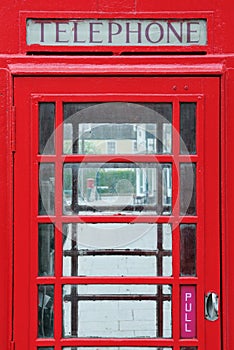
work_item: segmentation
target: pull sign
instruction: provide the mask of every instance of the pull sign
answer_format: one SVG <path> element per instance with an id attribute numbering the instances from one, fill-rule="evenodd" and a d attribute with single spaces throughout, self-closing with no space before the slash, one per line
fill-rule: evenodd
<path id="1" fill-rule="evenodd" d="M 191 338 L 195 338 L 196 336 L 196 287 L 194 286 L 181 286 L 181 338 L 185 338 L 186 339 Z"/>

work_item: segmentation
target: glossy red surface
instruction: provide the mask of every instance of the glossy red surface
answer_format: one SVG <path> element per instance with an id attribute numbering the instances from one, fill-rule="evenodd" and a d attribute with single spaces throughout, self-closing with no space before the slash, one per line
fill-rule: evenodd
<path id="1" fill-rule="evenodd" d="M 199 350 L 210 350 L 219 349 L 232 350 L 234 341 L 234 323 L 231 310 L 234 310 L 234 274 L 232 270 L 234 243 L 233 228 L 233 217 L 234 185 L 233 137 L 234 123 L 233 115 L 234 103 L 234 50 L 232 13 L 234 8 L 231 0 L 221 2 L 216 0 L 208 1 L 173 2 L 166 0 L 159 4 L 153 1 L 134 0 L 56 1 L 56 5 L 49 1 L 8 1 L 4 0 L 1 5 L 0 46 L 0 177 L 0 221 L 1 229 L 0 262 L 0 307 L 1 313 L 0 348 L 8 349 L 31 350 L 35 340 L 24 330 L 29 328 L 29 314 L 36 314 L 35 306 L 31 308 L 29 287 L 32 283 L 30 277 L 30 225 L 28 218 L 31 208 L 30 196 L 33 191 L 31 186 L 30 141 L 27 136 L 31 133 L 28 117 L 31 110 L 29 105 L 32 92 L 39 98 L 45 94 L 99 94 L 107 93 L 112 89 L 99 78 L 104 75 L 104 81 L 116 75 L 115 88 L 117 92 L 125 95 L 131 93 L 138 94 L 140 83 L 135 80 L 154 76 L 161 77 L 160 84 L 168 95 L 200 96 L 205 99 L 204 110 L 200 111 L 205 123 L 204 129 L 211 141 L 205 144 L 203 164 L 199 171 L 204 174 L 203 183 L 198 184 L 198 191 L 205 228 L 205 246 L 202 240 L 197 243 L 201 252 L 205 252 L 199 266 L 199 270 L 204 282 L 204 292 L 221 290 L 220 295 L 220 323 L 199 322 L 197 330 L 201 343 Z M 115 51 L 114 55 L 97 50 L 85 54 L 69 53 L 65 47 L 60 50 L 51 49 L 49 53 L 37 51 L 28 54 L 25 42 L 25 21 L 27 17 L 36 18 L 152 18 L 208 18 L 208 45 L 200 51 L 187 50 L 183 55 L 178 48 L 154 52 L 145 48 L 151 55 L 141 55 L 136 51 L 131 52 L 131 56 L 118 56 L 122 49 Z M 174 350 L 178 350 L 180 346 L 194 346 L 195 341 L 185 340 L 179 341 L 179 317 L 174 322 L 173 340 L 159 340 L 156 344 L 174 345 Z M 83 90 L 77 91 L 74 75 L 86 77 Z M 133 346 L 155 345 L 154 339 L 146 340 L 131 340 Z M 204 314 L 204 293 L 197 294 L 198 302 L 198 313 Z M 179 248 L 175 242 L 177 259 L 174 263 L 174 271 L 179 273 Z M 173 311 L 179 315 L 179 300 L 173 300 Z M 128 222 L 129 218 L 116 216 L 116 222 Z M 103 340 L 103 345 L 115 345 L 115 340 Z M 97 345 L 94 339 L 80 344 Z M 149 87 L 144 82 L 142 93 L 147 93 Z M 110 222 L 109 216 L 103 216 L 103 222 Z M 144 217 L 136 218 L 136 220 L 144 222 Z M 75 345 L 75 340 L 69 340 L 69 344 Z M 204 135 L 200 134 L 199 139 L 204 141 Z M 188 217 L 186 222 L 193 222 L 192 218 Z M 61 346 L 62 342 L 56 341 L 56 346 Z M 55 344 L 47 340 L 43 344 Z M 87 223 L 94 219 L 86 217 Z M 185 277 L 184 283 L 190 283 Z M 25 199 L 22 206 L 22 195 Z M 153 282 L 146 279 L 147 284 Z M 220 119 L 216 120 L 217 112 Z M 208 339 L 206 345 L 203 339 Z M 213 335 L 218 335 L 218 340 Z M 59 328 L 55 331 L 59 334 Z"/>

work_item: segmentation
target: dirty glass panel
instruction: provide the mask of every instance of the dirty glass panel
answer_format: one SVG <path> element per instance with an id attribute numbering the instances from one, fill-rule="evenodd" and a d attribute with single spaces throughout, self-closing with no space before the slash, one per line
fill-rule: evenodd
<path id="1" fill-rule="evenodd" d="M 64 135 L 63 150 L 65 154 L 147 154 L 152 153 L 154 154 L 171 153 L 172 143 L 172 103 L 136 103 L 114 102 L 112 103 L 64 103 Z"/>
<path id="2" fill-rule="evenodd" d="M 180 272 L 181 276 L 196 276 L 196 225 L 194 224 L 181 224 L 180 227 Z"/>
<path id="3" fill-rule="evenodd" d="M 55 201 L 54 196 L 54 185 L 55 179 L 54 164 L 52 163 L 41 163 L 39 166 L 39 215 L 54 215 L 54 205 Z"/>
<path id="4" fill-rule="evenodd" d="M 41 276 L 53 276 L 54 274 L 54 248 L 55 250 L 54 243 L 54 225 L 52 224 L 39 224 L 38 228 L 39 232 L 38 243 L 38 264 L 39 262 L 38 275 Z"/>
<path id="5" fill-rule="evenodd" d="M 145 223 L 137 224 L 108 223 L 104 224 L 80 223 L 63 224 L 63 275 L 66 276 L 172 276 L 172 232 L 170 224 L 149 224 Z"/>
<path id="6" fill-rule="evenodd" d="M 42 154 L 54 154 L 55 152 L 55 139 L 54 135 L 55 127 L 55 104 L 53 103 L 46 103 L 42 102 L 44 103 L 39 103 L 39 153 Z"/>
<path id="7" fill-rule="evenodd" d="M 79 164 L 73 163 L 68 163 L 64 165 L 63 180 L 63 192 L 64 214 L 71 215 L 75 215 L 79 213 L 91 215 L 104 214 L 130 213 L 161 215 L 170 215 L 172 198 L 171 164 L 147 163 L 142 164 L 138 163 L 83 163 Z"/>
<path id="8" fill-rule="evenodd" d="M 146 337 L 153 338 L 157 337 L 170 338 L 172 333 L 171 318 L 171 286 L 153 285 L 63 285 L 63 337 L 102 337 L 107 338 L 111 337 L 118 338 L 131 338 Z"/>
<path id="9" fill-rule="evenodd" d="M 196 215 L 196 164 L 194 163 L 181 163 L 180 166 L 180 214 L 183 215 Z"/>
<path id="10" fill-rule="evenodd" d="M 38 288 L 38 337 L 41 338 L 46 338 L 53 337 L 54 335 L 54 314 L 53 309 L 54 311 L 54 286 L 52 285 L 39 285 Z"/>
<path id="11" fill-rule="evenodd" d="M 181 154 L 195 154 L 196 152 L 196 103 L 181 103 L 180 106 L 180 135 L 181 139 L 180 146 L 180 150 Z"/>

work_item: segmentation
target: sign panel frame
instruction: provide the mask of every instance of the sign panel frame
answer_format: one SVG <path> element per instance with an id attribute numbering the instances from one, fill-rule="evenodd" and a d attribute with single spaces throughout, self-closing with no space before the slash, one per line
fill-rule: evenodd
<path id="1" fill-rule="evenodd" d="M 22 53 L 55 52 L 94 54 L 100 52 L 108 54 L 147 54 L 145 53 L 158 54 L 162 53 L 177 54 L 183 52 L 204 54 L 212 52 L 213 45 L 212 34 L 213 13 L 209 12 L 199 13 L 195 12 L 183 13 L 139 13 L 135 14 L 131 13 L 113 13 L 103 14 L 91 12 L 87 13 L 81 13 L 53 12 L 49 13 L 39 12 L 20 12 L 21 29 L 20 38 L 20 50 Z M 198 23 L 203 26 L 204 36 L 198 39 L 197 31 L 198 29 Z M 53 34 L 48 35 L 49 31 Z M 37 33 L 35 30 L 37 25 Z M 33 28 L 33 32 L 29 30 Z"/>
<path id="2" fill-rule="evenodd" d="M 66 19 L 62 20 L 54 19 L 27 19 L 26 23 L 27 31 L 26 41 L 27 45 L 54 46 L 73 46 L 78 47 L 82 46 L 86 47 L 93 46 L 111 46 L 134 46 L 138 47 L 147 46 L 151 47 L 172 46 L 177 46 L 181 47 L 188 46 L 203 46 L 207 44 L 207 23 L 206 19 L 157 19 L 90 19 Z"/>

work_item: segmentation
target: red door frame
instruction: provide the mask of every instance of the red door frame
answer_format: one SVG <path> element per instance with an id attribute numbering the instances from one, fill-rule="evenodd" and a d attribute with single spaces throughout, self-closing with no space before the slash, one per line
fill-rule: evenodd
<path id="1" fill-rule="evenodd" d="M 209 155 L 209 159 L 211 166 L 206 169 L 205 188 L 207 183 L 210 185 L 210 179 L 212 179 L 212 186 L 207 186 L 210 190 L 206 192 L 205 202 L 212 204 L 210 198 L 212 198 L 213 192 L 213 185 L 218 191 L 219 187 L 219 175 L 217 172 L 218 167 L 217 166 L 217 161 L 218 161 L 216 156 L 218 152 L 218 148 L 215 150 L 212 143 L 207 145 L 207 151 Z M 27 96 L 27 101 L 29 104 L 30 100 L 28 93 L 32 91 L 35 94 L 39 94 L 44 93 L 45 89 L 45 85 L 44 85 L 46 78 L 37 78 L 33 78 L 30 82 L 30 78 L 22 78 L 23 83 L 20 87 L 20 98 Z M 26 167 L 30 167 L 30 158 L 28 154 L 27 156 L 28 144 L 23 142 L 22 144 L 18 142 L 17 149 L 20 147 L 19 152 L 21 156 L 15 164 L 17 173 L 18 166 L 20 168 L 21 162 L 25 162 Z M 16 196 L 20 190 L 21 186 L 27 192 L 29 188 L 28 185 L 31 181 L 30 174 L 26 173 L 22 177 L 21 179 L 16 180 Z M 16 237 L 16 244 L 24 248 L 16 251 L 16 259 L 20 259 L 20 256 L 23 250 L 25 251 L 30 250 L 30 243 L 27 238 Z M 205 89 L 209 87 L 211 90 L 209 96 L 206 97 L 206 99 L 212 101 L 212 99 L 218 95 L 217 86 L 215 83 L 213 86 L 207 80 L 218 79 L 215 78 L 202 79 Z M 46 93 L 54 94 L 62 92 L 59 86 L 59 82 L 61 82 L 61 78 L 53 78 L 53 82 L 49 81 L 50 87 L 46 89 Z M 165 78 L 168 83 L 167 88 L 175 86 L 178 83 L 184 86 L 189 80 L 185 78 L 179 78 L 179 80 L 176 78 Z M 205 270 L 207 284 L 209 285 L 209 289 L 217 290 L 217 285 L 213 285 L 213 277 L 210 271 L 211 266 L 206 265 L 207 272 Z M 217 223 L 212 215 L 208 215 L 210 218 L 206 226 L 210 228 L 209 233 L 211 240 L 215 231 L 214 227 L 217 227 Z M 24 224 L 24 230 L 27 223 L 25 220 L 24 213 L 30 210 L 31 205 L 30 201 L 26 201 L 26 209 L 24 206 L 24 212 L 20 219 L 16 216 L 16 230 L 17 228 L 17 220 L 22 220 L 20 224 Z M 19 288 L 20 283 L 22 283 L 22 279 L 20 276 L 22 266 L 15 265 L 16 279 L 16 288 Z M 217 327 L 217 323 L 208 323 L 206 329 L 206 334 L 211 334 L 218 331 Z M 22 128 L 21 131 L 27 129 L 29 120 L 26 120 L 26 118 L 19 118 Z M 218 105 L 213 104 L 211 103 L 209 108 L 211 113 L 217 113 Z M 196 89 L 196 93 L 193 88 L 191 84 L 189 94 L 199 94 L 201 99 L 203 94 Z M 21 337 L 19 333 L 20 327 L 20 319 L 18 316 L 18 324 L 15 325 L 16 335 L 18 330 L 18 334 L 19 340 Z M 91 88 L 91 93 L 96 93 L 98 88 L 98 84 L 90 84 Z M 213 126 L 213 130 L 218 138 L 217 129 L 218 131 L 218 120 Z M 138 93 L 139 88 L 136 88 L 135 81 L 131 86 L 132 91 Z M 211 258 L 212 259 L 217 257 L 217 250 L 213 249 L 210 253 L 211 255 L 214 254 Z M 64 92 L 71 94 L 72 92 L 71 87 L 65 87 L 66 91 Z M 216 208 L 216 213 L 215 217 L 219 218 L 218 211 L 219 213 L 219 206 L 215 206 Z M 215 263 L 218 270 L 219 263 L 214 259 L 213 267 Z M 184 341 L 180 344 L 189 345 L 189 341 Z M 29 260 L 25 264 L 29 270 L 30 265 Z M 17 134 L 17 140 L 21 139 L 22 134 Z M 25 310 L 28 306 L 24 304 L 21 311 Z M 199 308 L 202 313 L 203 311 L 202 302 Z M 18 202 L 16 197 L 16 205 L 19 204 L 20 197 L 19 195 Z M 93 340 L 89 342 L 84 344 L 93 344 Z M 148 344 L 154 345 L 151 339 Z M 133 344 L 140 345 L 138 340 L 138 342 L 133 342 Z M 28 107 L 25 107 L 29 113 L 28 104 L 25 105 Z M 24 259 L 30 259 L 25 254 Z M 125 78 L 130 82 L 132 80 L 129 78 Z M 24 282 L 28 283 L 27 280 L 28 279 L 24 279 Z M 16 99 L 16 103 L 21 101 Z M 108 220 L 108 218 L 103 218 L 103 220 Z M 26 229 L 30 230 L 30 228 L 26 226 Z M 176 269 L 176 264 L 174 264 L 174 269 Z M 26 286 L 26 290 L 28 290 L 28 284 Z M 199 296 L 203 299 L 203 294 Z M 177 329 L 177 334 L 179 334 L 178 327 Z M 201 140 L 202 139 L 203 135 L 200 135 Z M 103 84 L 102 86 L 102 94 L 103 92 Z M 178 306 L 174 306 L 178 310 Z M 116 80 L 121 80 L 121 77 Z M 199 82 L 199 78 L 194 78 L 198 80 Z M 143 342 L 142 345 L 147 343 Z M 216 176 L 213 176 L 215 172 Z M 194 79 L 192 77 L 191 81 Z M 26 159 L 24 158 L 26 154 Z M 175 346 L 177 343 L 175 341 Z M 117 86 L 120 88 L 120 85 Z M 162 279 L 165 281 L 165 278 Z M 97 80 L 99 79 L 93 78 Z M 198 85 L 200 86 L 200 82 Z M 183 94 L 184 96 L 184 89 Z M 18 105 L 17 108 L 18 111 Z M 205 113 L 204 116 L 205 119 Z M 202 169 L 199 170 L 202 171 Z M 36 310 L 33 311 L 36 312 Z M 155 342 L 158 343 L 158 341 Z"/>

